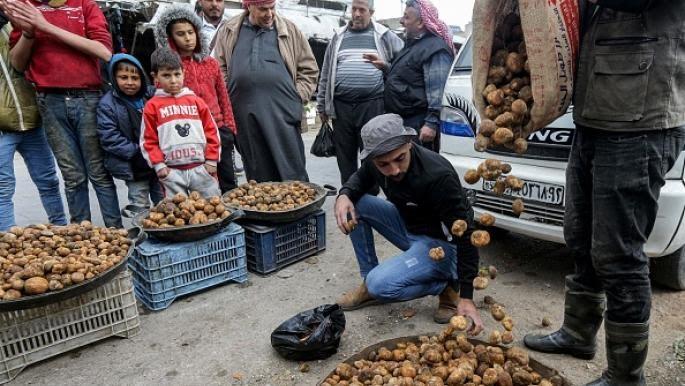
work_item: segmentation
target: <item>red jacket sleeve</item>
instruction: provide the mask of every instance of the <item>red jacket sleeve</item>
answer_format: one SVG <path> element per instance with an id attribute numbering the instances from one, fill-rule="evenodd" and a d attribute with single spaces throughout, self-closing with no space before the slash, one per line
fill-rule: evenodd
<path id="1" fill-rule="evenodd" d="M 220 159 L 221 145 L 217 126 L 206 103 L 199 97 L 196 98 L 200 117 L 202 122 L 206 140 L 205 153 L 205 161 L 211 161 L 211 163 L 216 163 Z"/>
<path id="2" fill-rule="evenodd" d="M 235 134 L 237 134 L 237 127 L 234 118 L 232 106 L 225 82 L 217 61 L 213 60 L 215 67 L 213 71 L 215 78 L 215 82 L 216 93 L 221 111 L 222 111 L 223 119 L 227 127 Z"/>
<path id="3" fill-rule="evenodd" d="M 149 165 L 157 171 L 167 166 L 164 163 L 164 155 L 159 145 L 159 140 L 156 115 L 157 114 L 156 109 L 152 103 L 148 102 L 145 106 L 141 126 L 140 145 L 141 153 L 147 161 Z"/>
<path id="4" fill-rule="evenodd" d="M 112 37 L 108 29 L 108 23 L 102 11 L 93 0 L 84 0 L 83 5 L 84 17 L 85 19 L 86 37 L 90 40 L 98 41 L 107 47 L 111 53 L 113 48 Z"/>

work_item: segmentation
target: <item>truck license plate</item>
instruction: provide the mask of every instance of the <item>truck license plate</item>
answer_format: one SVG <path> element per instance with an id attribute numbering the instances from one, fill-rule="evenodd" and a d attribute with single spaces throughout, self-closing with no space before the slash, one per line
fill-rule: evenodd
<path id="1" fill-rule="evenodd" d="M 548 204 L 557 205 L 562 205 L 564 198 L 564 186 L 560 185 L 543 183 L 532 181 L 524 181 L 523 188 L 519 191 L 511 191 L 511 189 L 507 188 L 504 193 L 506 196 L 519 197 L 525 201 L 527 200 L 536 201 Z M 483 190 L 487 192 L 492 192 L 494 185 L 494 181 L 483 181 Z"/>

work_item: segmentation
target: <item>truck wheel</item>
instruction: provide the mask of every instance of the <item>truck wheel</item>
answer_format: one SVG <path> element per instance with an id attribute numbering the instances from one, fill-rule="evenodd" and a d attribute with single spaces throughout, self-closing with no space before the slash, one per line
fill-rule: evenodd
<path id="1" fill-rule="evenodd" d="M 669 255 L 651 259 L 651 276 L 654 281 L 662 285 L 678 290 L 685 290 L 685 247 L 682 247 Z"/>

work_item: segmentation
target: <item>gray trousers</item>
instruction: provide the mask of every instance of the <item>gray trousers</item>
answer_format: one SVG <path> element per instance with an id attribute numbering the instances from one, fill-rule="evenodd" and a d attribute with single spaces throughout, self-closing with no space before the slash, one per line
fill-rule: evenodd
<path id="1" fill-rule="evenodd" d="M 358 103 L 354 102 L 347 102 L 336 99 L 334 101 L 337 119 L 333 120 L 333 140 L 335 145 L 337 162 L 341 178 L 341 182 L 343 185 L 358 168 L 358 155 L 363 146 L 360 134 L 362 127 L 371 119 L 384 113 L 384 101 L 382 97 L 375 99 L 363 101 Z"/>
<path id="2" fill-rule="evenodd" d="M 564 233 L 565 239 L 575 258 L 575 272 L 567 277 L 567 284 L 570 290 L 607 294 L 607 318 L 614 323 L 643 323 L 649 320 L 651 304 L 651 291 L 649 275 L 649 259 L 642 250 L 653 228 L 657 213 L 660 190 L 665 183 L 664 176 L 673 165 L 685 143 L 685 128 L 678 128 L 648 132 L 624 133 L 603 131 L 578 126 L 566 172 L 566 207 L 564 223 Z"/>
<path id="3" fill-rule="evenodd" d="M 170 172 L 168 176 L 160 180 L 164 190 L 164 195 L 168 198 L 172 197 L 176 194 L 181 193 L 188 195 L 193 191 L 199 192 L 203 197 L 207 198 L 213 196 L 220 196 L 221 194 L 218 183 L 216 178 L 209 174 L 203 164 L 194 168 L 185 170 L 172 168 L 169 168 Z"/>

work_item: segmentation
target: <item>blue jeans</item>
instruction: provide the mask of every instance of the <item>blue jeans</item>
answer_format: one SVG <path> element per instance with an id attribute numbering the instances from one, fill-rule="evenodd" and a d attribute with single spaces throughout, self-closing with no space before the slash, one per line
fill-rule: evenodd
<path id="1" fill-rule="evenodd" d="M 390 201 L 366 194 L 354 205 L 359 223 L 357 227 L 350 235 L 360 269 L 370 295 L 381 302 L 393 302 L 410 300 L 429 295 L 439 295 L 450 281 L 456 280 L 457 276 L 456 265 L 457 253 L 455 244 L 423 235 L 416 235 L 409 233 L 396 207 Z M 373 228 L 403 252 L 379 264 L 373 237 Z M 441 246 L 446 254 L 443 260 L 436 262 L 429 257 L 429 249 Z"/>
<path id="2" fill-rule="evenodd" d="M 56 171 L 53 155 L 48 145 L 44 130 L 40 128 L 24 132 L 10 132 L 0 131 L 0 181 L 0 231 L 5 231 L 15 224 L 13 199 L 16 183 L 13 164 L 15 152 L 19 152 L 26 164 L 31 178 L 38 190 L 42 204 L 47 214 L 50 223 L 58 225 L 66 225 L 66 219 L 59 189 L 59 181 Z"/>
<path id="3" fill-rule="evenodd" d="M 144 208 L 150 208 L 150 201 L 154 205 L 161 201 L 164 197 L 161 185 L 156 176 L 151 176 L 149 180 L 131 181 L 125 181 L 128 189 L 128 195 L 129 205 L 132 205 Z"/>
<path id="4" fill-rule="evenodd" d="M 64 180 L 66 196 L 72 223 L 91 219 L 88 186 L 88 180 L 93 185 L 97 197 L 104 222 L 107 227 L 122 227 L 117 194 L 113 179 L 104 167 L 103 154 L 97 133 L 96 109 L 100 98 L 100 92 L 68 91 L 64 94 L 50 93 L 38 93 L 38 103 L 49 142 L 56 158 Z"/>

